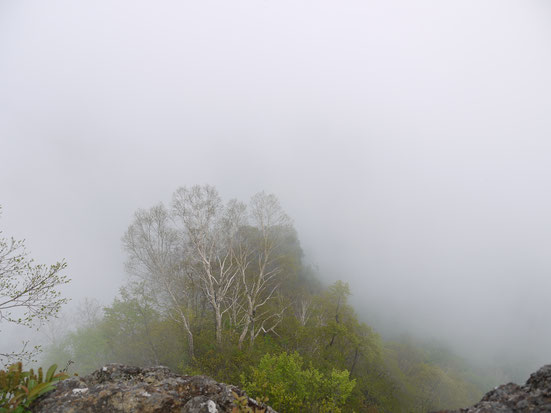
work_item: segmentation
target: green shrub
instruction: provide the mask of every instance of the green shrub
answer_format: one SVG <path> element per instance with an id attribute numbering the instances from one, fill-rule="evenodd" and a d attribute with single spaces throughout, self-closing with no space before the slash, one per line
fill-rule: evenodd
<path id="1" fill-rule="evenodd" d="M 297 352 L 291 354 L 283 353 L 279 355 L 265 355 L 261 360 L 258 366 L 252 369 L 250 377 L 242 375 L 241 380 L 244 385 L 244 390 L 253 397 L 267 397 L 270 404 L 274 409 L 288 413 L 309 411 L 314 412 L 340 412 L 342 407 L 350 395 L 355 385 L 355 380 L 350 380 L 348 371 L 334 369 L 329 373 L 324 374 L 311 366 L 307 369 L 303 368 L 303 360 Z"/>
<path id="2" fill-rule="evenodd" d="M 38 368 L 38 374 L 35 374 L 34 370 L 23 371 L 21 362 L 9 366 L 6 370 L 0 370 L 0 413 L 19 413 L 28 412 L 29 407 L 33 401 L 43 394 L 54 389 L 54 383 L 69 377 L 64 373 L 56 373 L 57 365 L 52 365 L 44 376 L 42 368 Z"/>

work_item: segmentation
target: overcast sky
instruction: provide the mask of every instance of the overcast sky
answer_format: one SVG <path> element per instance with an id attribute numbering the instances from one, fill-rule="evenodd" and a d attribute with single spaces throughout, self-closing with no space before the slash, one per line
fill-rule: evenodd
<path id="1" fill-rule="evenodd" d="M 381 332 L 405 331 L 452 341 L 487 357 L 529 358 L 536 365 L 551 359 L 551 1 L 466 0 L 456 1 L 367 0 L 95 1 L 0 1 L 0 204 L 4 207 L 0 225 L 5 234 L 27 239 L 28 248 L 40 263 L 66 258 L 73 282 L 65 291 L 76 301 L 87 295 L 108 304 L 126 278 L 120 240 L 136 209 L 167 201 L 178 186 L 211 183 L 227 198 L 246 199 L 259 190 L 275 193 L 293 218 L 309 262 L 318 265 L 324 278 L 349 280 L 357 305 Z"/>

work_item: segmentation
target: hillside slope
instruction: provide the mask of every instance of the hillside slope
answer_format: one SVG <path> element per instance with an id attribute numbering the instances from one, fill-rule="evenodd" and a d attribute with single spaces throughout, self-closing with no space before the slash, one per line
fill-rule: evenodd
<path id="1" fill-rule="evenodd" d="M 520 386 L 514 383 L 510 383 L 502 385 L 487 393 L 480 402 L 469 408 L 451 411 L 441 411 L 437 413 L 506 413 L 551 412 L 551 364 L 542 367 L 536 372 L 531 375 L 524 386 Z"/>

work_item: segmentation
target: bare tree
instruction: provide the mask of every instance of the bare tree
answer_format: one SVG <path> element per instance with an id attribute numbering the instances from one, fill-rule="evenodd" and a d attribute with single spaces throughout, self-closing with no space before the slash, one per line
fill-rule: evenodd
<path id="1" fill-rule="evenodd" d="M 285 307 L 276 307 L 277 310 L 266 308 L 266 304 L 275 297 L 275 294 L 280 286 L 282 269 L 279 261 L 281 257 L 280 250 L 285 233 L 292 229 L 291 220 L 282 209 L 277 199 L 274 195 L 261 192 L 252 197 L 250 204 L 250 217 L 252 225 L 243 235 L 241 241 L 234 246 L 234 254 L 239 272 L 246 315 L 244 321 L 238 344 L 240 349 L 248 333 L 251 346 L 259 334 L 273 331 L 280 321 Z"/>
<path id="2" fill-rule="evenodd" d="M 23 240 L 8 239 L 1 237 L 2 232 L 0 230 L 0 321 L 30 327 L 56 316 L 60 309 L 68 300 L 60 295 L 59 288 L 70 281 L 66 276 L 61 274 L 67 264 L 63 261 L 49 266 L 35 264 L 26 251 Z M 34 352 L 23 349 L 19 352 L 0 353 L 0 359 L 9 360 L 34 357 Z"/>
<path id="3" fill-rule="evenodd" d="M 96 326 L 101 320 L 103 316 L 103 311 L 102 307 L 100 303 L 97 299 L 85 297 L 78 305 L 75 312 L 75 324 L 81 327 L 89 327 Z"/>
<path id="4" fill-rule="evenodd" d="M 167 314 L 177 322 L 182 325 L 188 337 L 188 348 L 190 357 L 194 358 L 194 338 L 187 311 L 189 296 L 186 286 L 186 272 L 182 265 L 185 258 L 181 246 L 181 235 L 172 227 L 170 214 L 163 205 L 160 204 L 147 210 L 138 210 L 135 215 L 134 220 L 123 237 L 123 245 L 128 254 L 127 269 L 129 273 L 145 281 L 149 288 L 150 295 L 156 299 L 157 303 L 165 308 Z"/>
<path id="5" fill-rule="evenodd" d="M 189 316 L 191 308 L 195 311 L 195 315 L 203 318 L 204 303 L 212 310 L 216 343 L 222 344 L 223 321 L 226 316 L 232 326 L 240 331 L 239 344 L 240 348 L 248 334 L 251 346 L 259 334 L 273 331 L 281 320 L 286 305 L 267 305 L 275 301 L 282 279 L 282 258 L 285 254 L 283 246 L 285 237 L 294 232 L 290 220 L 281 208 L 276 196 L 259 193 L 252 198 L 249 211 L 244 203 L 233 200 L 224 205 L 215 187 L 207 186 L 180 187 L 173 195 L 171 214 L 161 205 L 146 211 L 141 210 L 137 212 L 133 223 L 123 238 L 124 245 L 129 254 L 127 266 L 130 273 L 150 282 L 153 294 L 162 294 L 170 305 L 167 314 L 178 318 L 188 334 L 192 354 L 193 336 Z"/>
<path id="6" fill-rule="evenodd" d="M 231 307 L 228 302 L 232 288 L 237 276 L 237 271 L 233 264 L 232 249 L 234 234 L 237 230 L 239 225 L 235 220 L 240 217 L 238 203 L 230 203 L 227 208 L 223 206 L 217 191 L 214 187 L 206 185 L 178 189 L 173 196 L 173 212 L 183 227 L 183 231 L 186 235 L 186 246 L 189 268 L 200 282 L 201 288 L 214 313 L 215 319 L 215 337 L 218 344 L 222 343 L 222 319 L 224 315 Z"/>

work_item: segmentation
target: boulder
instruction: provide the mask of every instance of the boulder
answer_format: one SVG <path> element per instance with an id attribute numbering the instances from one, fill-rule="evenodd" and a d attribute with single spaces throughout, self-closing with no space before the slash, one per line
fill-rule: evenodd
<path id="1" fill-rule="evenodd" d="M 238 412 L 235 402 L 236 396 L 241 398 L 250 410 L 243 407 L 241 411 L 276 413 L 273 409 L 247 397 L 245 393 L 235 386 L 219 383 L 207 376 L 184 376 L 173 373 L 166 366 L 144 368 L 134 367 L 118 364 L 109 364 L 87 376 L 81 377 L 76 376 L 60 382 L 56 385 L 56 389 L 38 399 L 31 407 L 31 411 L 35 413 L 119 412 L 168 413 L 172 412 L 185 413 L 215 413 Z"/>

